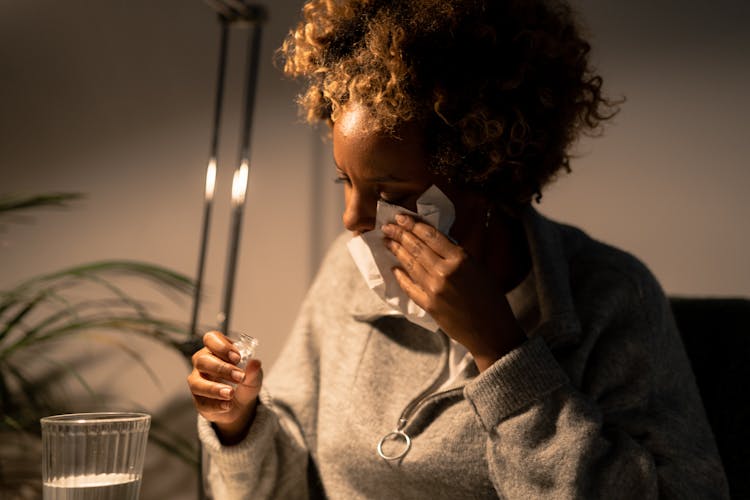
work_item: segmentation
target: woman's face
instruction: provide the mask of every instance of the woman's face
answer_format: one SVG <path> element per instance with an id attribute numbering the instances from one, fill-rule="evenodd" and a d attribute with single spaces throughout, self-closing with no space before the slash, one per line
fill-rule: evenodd
<path id="1" fill-rule="evenodd" d="M 434 183 L 434 176 L 428 171 L 428 158 L 421 141 L 419 128 L 415 125 L 403 127 L 395 137 L 375 132 L 368 131 L 369 119 L 367 112 L 359 106 L 350 106 L 343 111 L 333 126 L 333 154 L 337 172 L 337 182 L 344 184 L 345 202 L 343 225 L 355 235 L 374 229 L 376 206 L 379 199 L 416 211 L 416 199 Z"/>

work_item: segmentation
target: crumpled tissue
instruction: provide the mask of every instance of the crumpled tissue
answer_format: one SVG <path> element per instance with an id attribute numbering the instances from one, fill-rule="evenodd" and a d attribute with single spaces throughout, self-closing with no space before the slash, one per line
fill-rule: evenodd
<path id="1" fill-rule="evenodd" d="M 348 241 L 348 249 L 355 263 L 370 288 L 397 313 L 401 313 L 410 321 L 435 333 L 439 328 L 434 319 L 411 299 L 399 286 L 392 271 L 393 267 L 399 266 L 399 261 L 384 244 L 384 234 L 380 228 L 387 223 L 395 223 L 396 214 L 408 214 L 435 227 L 442 233 L 447 235 L 455 219 L 455 207 L 449 198 L 437 186 L 432 185 L 417 200 L 417 213 L 396 205 L 380 200 L 377 205 L 375 228 Z"/>

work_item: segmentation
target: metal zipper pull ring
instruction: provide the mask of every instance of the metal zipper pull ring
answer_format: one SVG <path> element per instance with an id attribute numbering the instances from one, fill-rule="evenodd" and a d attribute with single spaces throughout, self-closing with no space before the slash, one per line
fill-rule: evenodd
<path id="1" fill-rule="evenodd" d="M 407 434 L 400 430 L 396 430 L 387 434 L 381 438 L 377 446 L 378 455 L 385 460 L 392 461 L 401 459 L 407 454 L 411 446 L 411 439 Z M 383 444 L 390 440 L 394 440 L 403 441 L 403 449 L 398 453 L 394 455 L 386 455 L 383 450 Z"/>

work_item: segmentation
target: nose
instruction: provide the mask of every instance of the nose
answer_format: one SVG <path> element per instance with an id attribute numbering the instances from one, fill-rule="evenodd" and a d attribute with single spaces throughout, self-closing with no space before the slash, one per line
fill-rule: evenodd
<path id="1" fill-rule="evenodd" d="M 349 193 L 345 197 L 345 207 L 342 218 L 343 224 L 346 229 L 357 235 L 374 229 L 376 206 L 376 200 L 371 200 L 364 196 L 355 189 L 350 187 Z"/>

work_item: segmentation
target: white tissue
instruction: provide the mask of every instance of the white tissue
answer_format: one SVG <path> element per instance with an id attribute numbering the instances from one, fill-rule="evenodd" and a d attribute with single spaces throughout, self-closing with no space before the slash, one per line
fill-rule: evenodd
<path id="1" fill-rule="evenodd" d="M 391 269 L 399 265 L 399 260 L 384 246 L 384 234 L 380 228 L 387 223 L 395 223 L 396 214 L 408 214 L 431 224 L 446 236 L 455 219 L 455 208 L 452 201 L 434 184 L 417 199 L 417 213 L 383 201 L 378 201 L 376 216 L 375 229 L 354 238 L 348 243 L 348 249 L 354 261 L 371 289 L 396 312 L 404 315 L 407 320 L 434 332 L 440 328 L 431 316 L 408 297 L 398 284 Z"/>

